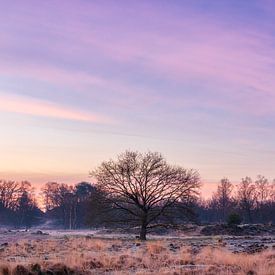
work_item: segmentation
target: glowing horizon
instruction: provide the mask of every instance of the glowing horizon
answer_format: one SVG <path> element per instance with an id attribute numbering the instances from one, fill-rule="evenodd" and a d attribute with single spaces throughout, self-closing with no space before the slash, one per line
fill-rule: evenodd
<path id="1" fill-rule="evenodd" d="M 114 158 L 126 149 L 161 152 L 169 163 L 197 169 L 206 185 L 205 190 L 213 188 L 211 183 L 217 183 L 222 177 L 227 177 L 233 182 L 239 182 L 242 177 L 261 174 L 272 180 L 275 176 L 274 142 L 275 138 L 275 36 L 273 28 L 275 21 L 275 4 L 268 0 L 236 1 L 105 1 L 15 1 L 1 3 L 0 32 L 0 109 L 1 137 L 0 178 L 28 180 L 36 184 L 51 181 L 74 183 L 81 180 L 87 180 L 89 171 L 105 159 Z"/>

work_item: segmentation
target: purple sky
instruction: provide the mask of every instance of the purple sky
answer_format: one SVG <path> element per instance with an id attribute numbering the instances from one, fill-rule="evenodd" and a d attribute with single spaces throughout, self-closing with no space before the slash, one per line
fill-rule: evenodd
<path id="1" fill-rule="evenodd" d="M 87 179 L 88 172 L 103 160 L 115 156 L 126 149 L 161 151 L 169 162 L 198 169 L 208 189 L 222 177 L 226 176 L 236 183 L 246 175 L 253 177 L 261 173 L 270 179 L 275 178 L 275 1 L 255 0 L 139 1 L 50 1 L 0 1 L 0 109 L 1 137 L 0 178 L 26 179 L 38 184 L 53 180 L 71 183 Z"/>

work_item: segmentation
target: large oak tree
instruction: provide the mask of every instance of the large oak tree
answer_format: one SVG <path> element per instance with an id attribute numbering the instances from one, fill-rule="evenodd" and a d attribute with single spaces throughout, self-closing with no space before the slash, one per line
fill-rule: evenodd
<path id="1" fill-rule="evenodd" d="M 116 160 L 110 160 L 104 162 L 90 174 L 97 179 L 97 186 L 107 195 L 107 199 L 117 208 L 125 211 L 136 220 L 138 220 L 140 227 L 140 239 L 145 240 L 148 226 L 159 218 L 168 208 L 172 207 L 175 203 L 188 201 L 192 197 L 197 195 L 200 184 L 198 172 L 192 169 L 188 170 L 178 166 L 169 165 L 160 153 L 154 152 L 150 152 L 143 154 L 131 151 L 127 151 L 119 156 Z"/>

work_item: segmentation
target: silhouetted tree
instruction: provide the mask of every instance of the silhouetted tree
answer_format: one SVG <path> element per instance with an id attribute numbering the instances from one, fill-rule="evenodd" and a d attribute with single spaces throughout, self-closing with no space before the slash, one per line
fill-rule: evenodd
<path id="1" fill-rule="evenodd" d="M 91 196 L 87 202 L 87 205 L 85 218 L 85 222 L 91 226 L 95 227 L 102 226 L 112 227 L 121 225 L 120 224 L 121 218 L 119 219 L 114 218 L 115 216 L 120 214 L 115 208 L 111 201 L 107 198 L 108 196 L 103 191 L 96 187 L 92 193 Z"/>
<path id="2" fill-rule="evenodd" d="M 254 208 L 256 199 L 256 193 L 255 186 L 253 183 L 252 179 L 250 177 L 247 177 L 243 178 L 238 186 L 237 193 L 237 197 L 240 207 L 244 212 L 246 215 L 248 222 L 251 223 L 253 222 L 252 213 L 252 209 Z"/>
<path id="3" fill-rule="evenodd" d="M 95 191 L 96 187 L 91 184 L 92 183 L 84 182 L 79 182 L 75 187 L 75 193 L 78 199 L 78 201 L 84 201 L 90 198 L 93 192 Z"/>
<path id="4" fill-rule="evenodd" d="M 27 191 L 30 187 L 30 183 L 26 181 L 19 182 L 13 181 L 7 181 L 1 180 L 0 183 L 0 204 L 5 208 L 9 209 L 14 210 L 18 207 L 18 203 L 21 196 L 23 192 Z"/>
<path id="5" fill-rule="evenodd" d="M 275 203 L 275 179 L 274 179 L 270 187 L 270 194 L 269 195 L 271 202 Z"/>
<path id="6" fill-rule="evenodd" d="M 19 201 L 18 206 L 16 211 L 17 217 L 18 217 L 17 222 L 20 227 L 25 226 L 23 227 L 29 228 L 33 225 L 38 223 L 39 219 L 42 215 L 42 212 L 38 207 L 36 203 L 33 194 L 30 192 L 24 191 L 19 199 Z"/>
<path id="7" fill-rule="evenodd" d="M 76 216 L 77 198 L 75 194 L 75 190 L 73 186 L 70 186 L 65 184 L 61 184 L 54 182 L 50 182 L 45 185 L 43 189 L 43 193 L 45 208 L 46 206 L 46 211 L 54 211 L 57 217 L 62 220 L 62 225 L 66 228 L 72 229 L 76 227 Z"/>
<path id="8" fill-rule="evenodd" d="M 43 214 L 36 204 L 34 195 L 34 191 L 30 183 L 26 181 L 19 182 L 11 181 L 0 181 L 0 222 L 10 225 L 17 226 L 22 227 L 20 226 L 28 227 L 32 226 Z"/>
<path id="9" fill-rule="evenodd" d="M 91 201 L 93 201 L 95 207 L 95 198 L 97 191 L 96 187 L 91 184 L 92 183 L 84 182 L 79 182 L 75 187 L 75 193 L 77 201 L 76 212 L 77 210 L 76 217 L 76 226 L 79 227 L 86 227 L 88 223 L 91 224 L 91 215 L 90 211 L 94 211 L 91 208 Z"/>
<path id="10" fill-rule="evenodd" d="M 90 174 L 96 177 L 97 181 L 97 186 L 108 196 L 108 200 L 112 202 L 114 206 L 118 209 L 126 211 L 134 220 L 139 222 L 141 227 L 140 232 L 140 239 L 145 240 L 147 232 L 148 225 L 157 220 L 168 208 L 173 206 L 176 202 L 188 200 L 189 198 L 198 194 L 198 188 L 200 187 L 199 176 L 197 172 L 193 170 L 187 170 L 181 167 L 169 165 L 161 154 L 149 152 L 145 154 L 129 151 L 118 156 L 118 160 L 111 160 L 104 162 L 95 170 Z"/>
<path id="11" fill-rule="evenodd" d="M 256 198 L 257 202 L 261 204 L 268 200 L 270 193 L 270 187 L 268 179 L 261 175 L 258 175 L 256 180 L 255 182 L 256 194 Z"/>
<path id="12" fill-rule="evenodd" d="M 269 212 L 265 209 L 270 196 L 270 192 L 271 186 L 269 183 L 268 179 L 261 175 L 258 175 L 256 180 L 255 183 L 256 203 L 257 217 L 259 221 L 261 221 L 265 220 L 266 217 L 265 217 L 267 213 Z"/>
<path id="13" fill-rule="evenodd" d="M 216 207 L 218 211 L 221 211 L 222 215 L 222 221 L 225 222 L 229 213 L 229 210 L 232 205 L 232 198 L 233 184 L 226 178 L 222 178 L 217 188 L 217 190 L 213 195 L 213 202 L 211 203 L 216 203 Z"/>

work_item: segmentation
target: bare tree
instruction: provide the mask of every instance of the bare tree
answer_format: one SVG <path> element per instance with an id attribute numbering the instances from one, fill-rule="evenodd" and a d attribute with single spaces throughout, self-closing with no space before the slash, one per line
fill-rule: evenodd
<path id="1" fill-rule="evenodd" d="M 71 229 L 75 228 L 76 222 L 76 214 L 77 198 L 75 194 L 75 187 L 64 184 L 61 184 L 53 182 L 50 182 L 44 185 L 43 191 L 44 203 L 47 212 L 54 209 L 59 209 L 61 212 L 61 217 L 63 225 L 68 228 Z"/>
<path id="2" fill-rule="evenodd" d="M 257 203 L 258 202 L 261 204 L 268 200 L 269 199 L 270 191 L 270 185 L 268 179 L 261 175 L 258 175 L 256 180 L 255 183 Z"/>
<path id="3" fill-rule="evenodd" d="M 217 188 L 217 191 L 214 193 L 213 198 L 213 199 L 216 203 L 218 211 L 219 210 L 221 210 L 222 214 L 222 218 L 224 222 L 225 221 L 228 214 L 229 209 L 232 204 L 232 198 L 233 184 L 226 178 L 222 178 L 224 179 L 221 179 L 220 183 Z"/>
<path id="4" fill-rule="evenodd" d="M 150 152 L 143 154 L 137 152 L 128 151 L 118 156 L 117 160 L 111 160 L 103 162 L 98 168 L 90 174 L 96 177 L 97 181 L 97 185 L 108 197 L 115 207 L 126 212 L 138 221 L 141 227 L 140 232 L 140 239 L 145 240 L 147 232 L 148 226 L 163 214 L 170 207 L 179 201 L 183 202 L 193 196 L 197 196 L 200 184 L 198 173 L 194 170 L 187 170 L 181 167 L 169 165 L 161 154 Z"/>
<path id="5" fill-rule="evenodd" d="M 275 178 L 272 182 L 271 186 L 270 187 L 270 192 L 269 196 L 272 203 L 275 203 Z"/>
<path id="6" fill-rule="evenodd" d="M 58 207 L 61 205 L 62 201 L 62 199 L 60 195 L 60 186 L 58 183 L 54 182 L 47 182 L 42 189 L 43 198 L 46 211 L 52 210 L 53 208 Z"/>
<path id="7" fill-rule="evenodd" d="M 18 207 L 16 211 L 17 217 L 17 223 L 21 228 L 21 226 L 25 226 L 27 228 L 31 227 L 32 225 L 38 221 L 38 219 L 41 215 L 41 211 L 38 207 L 35 198 L 33 191 L 34 190 L 28 190 L 30 191 L 24 190 L 19 200 Z"/>
<path id="8" fill-rule="evenodd" d="M 96 187 L 91 184 L 92 183 L 84 182 L 79 182 L 75 187 L 75 198 L 77 199 L 76 216 L 76 227 L 87 226 L 88 224 L 92 224 L 91 219 L 92 215 L 90 213 L 95 211 L 91 211 L 92 201 L 94 202 L 95 198 L 95 196 L 97 193 Z M 99 218 L 101 217 L 96 217 Z"/>
<path id="9" fill-rule="evenodd" d="M 31 187 L 30 183 L 26 181 L 19 182 L 13 181 L 8 181 L 0 180 L 0 203 L 3 207 L 8 209 L 15 210 L 18 206 L 19 201 L 23 193 L 26 192 L 30 191 Z"/>
<path id="10" fill-rule="evenodd" d="M 237 196 L 241 209 L 245 212 L 249 222 L 252 223 L 253 219 L 252 218 L 252 209 L 254 208 L 256 199 L 256 193 L 255 186 L 253 183 L 252 179 L 250 177 L 246 177 L 244 178 L 243 178 L 238 187 L 237 194 Z"/>

